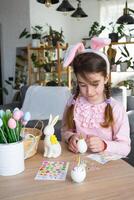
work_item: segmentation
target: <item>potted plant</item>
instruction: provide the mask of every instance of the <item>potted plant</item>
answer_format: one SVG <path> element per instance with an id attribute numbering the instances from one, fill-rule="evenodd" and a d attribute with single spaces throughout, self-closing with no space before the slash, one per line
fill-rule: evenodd
<path id="1" fill-rule="evenodd" d="M 55 66 L 55 63 L 52 57 L 53 57 L 53 53 L 52 55 L 53 52 L 44 51 L 44 55 L 45 55 L 43 59 L 38 59 L 38 56 L 34 53 L 31 54 L 31 59 L 33 63 L 33 71 L 36 72 L 37 72 L 39 68 L 45 68 L 43 69 L 47 72 L 51 72 L 52 65 L 53 66 Z"/>
<path id="2" fill-rule="evenodd" d="M 120 49 L 121 53 L 121 55 L 118 60 L 113 63 L 115 65 L 119 65 L 120 63 L 120 71 L 127 71 L 128 68 L 132 68 L 133 70 L 133 66 L 131 66 L 131 63 L 133 58 L 129 56 L 131 55 L 130 54 L 125 44 L 123 47 L 124 48 L 118 47 Z"/>
<path id="3" fill-rule="evenodd" d="M 122 49 L 120 46 L 119 48 L 121 52 L 121 56 L 118 61 L 119 63 L 120 61 L 121 71 L 125 71 L 129 68 L 131 67 L 131 62 L 133 58 L 129 56 L 131 55 L 130 54 L 126 46 L 125 44 Z"/>
<path id="4" fill-rule="evenodd" d="M 124 35 L 126 39 L 126 42 L 130 42 L 132 37 L 133 37 L 132 31 L 133 33 L 134 29 L 134 28 L 131 28 L 131 30 L 128 26 L 124 32 Z"/>
<path id="5" fill-rule="evenodd" d="M 93 23 L 90 28 L 89 35 L 89 39 L 90 39 L 95 36 L 99 36 L 106 27 L 102 25 L 101 25 L 96 21 L 94 22 Z"/>
<path id="6" fill-rule="evenodd" d="M 124 35 L 124 25 L 123 24 L 117 25 L 116 23 L 110 22 L 109 25 L 110 27 L 107 28 L 110 30 L 109 37 L 111 40 L 111 42 L 118 42 L 118 40 L 122 38 Z"/>
<path id="7" fill-rule="evenodd" d="M 58 41 L 59 42 L 64 43 L 65 42 L 64 39 L 63 31 L 62 28 L 60 32 L 56 30 L 53 29 L 52 26 L 49 26 L 49 33 L 43 37 L 42 38 L 46 41 L 44 42 L 48 42 L 48 45 L 51 46 L 51 45 L 55 47 L 56 47 Z"/>
<path id="8" fill-rule="evenodd" d="M 121 86 L 125 86 L 127 90 L 127 96 L 131 96 L 132 91 L 134 87 L 134 81 L 132 80 L 128 80 L 130 79 L 126 80 L 125 80 L 119 83 L 118 85 Z"/>
<path id="9" fill-rule="evenodd" d="M 32 28 L 32 33 L 31 33 L 26 29 L 28 28 L 24 28 L 24 29 L 19 36 L 19 39 L 24 38 L 22 37 L 27 38 L 31 37 L 32 39 L 32 47 L 34 48 L 35 46 L 35 48 L 40 46 L 40 42 L 43 32 L 43 27 L 38 25 L 34 26 L 32 26 L 31 30 Z"/>
<path id="10" fill-rule="evenodd" d="M 14 175 L 24 171 L 24 152 L 23 139 L 21 133 L 22 128 L 25 126 L 30 119 L 30 113 L 28 112 L 24 114 L 22 111 L 17 108 L 12 112 L 9 110 L 5 110 L 7 111 L 0 110 L 0 175 L 4 175 L 5 176 L 10 175 Z"/>

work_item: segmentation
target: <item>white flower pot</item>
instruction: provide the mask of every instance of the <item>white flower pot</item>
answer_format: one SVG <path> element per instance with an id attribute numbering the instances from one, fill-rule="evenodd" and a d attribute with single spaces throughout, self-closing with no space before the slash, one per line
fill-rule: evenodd
<path id="1" fill-rule="evenodd" d="M 35 48 L 39 48 L 40 46 L 40 39 L 32 39 L 32 47 Z"/>
<path id="2" fill-rule="evenodd" d="M 124 63 L 120 63 L 120 71 L 125 72 L 123 71 L 127 71 L 128 65 L 128 63 L 126 62 L 122 62 Z"/>
<path id="3" fill-rule="evenodd" d="M 118 71 L 117 70 L 117 66 L 118 65 L 114 64 L 110 67 L 112 67 L 111 71 L 114 72 Z"/>
<path id="4" fill-rule="evenodd" d="M 38 72 L 38 68 L 37 67 L 33 67 L 33 72 L 36 73 Z"/>
<path id="5" fill-rule="evenodd" d="M 131 36 L 125 36 L 126 38 L 126 42 L 131 42 Z"/>
<path id="6" fill-rule="evenodd" d="M 8 176 L 15 175 L 24 171 L 24 150 L 23 141 L 18 141 L 20 142 L 5 144 L 0 144 L 0 175 L 4 176 Z"/>
<path id="7" fill-rule="evenodd" d="M 131 92 L 132 90 L 131 89 L 127 89 L 127 96 L 131 96 Z"/>

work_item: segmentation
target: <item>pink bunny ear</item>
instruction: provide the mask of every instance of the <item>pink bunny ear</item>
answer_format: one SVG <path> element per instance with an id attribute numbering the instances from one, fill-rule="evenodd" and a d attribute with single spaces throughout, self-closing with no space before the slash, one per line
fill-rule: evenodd
<path id="1" fill-rule="evenodd" d="M 110 44 L 111 42 L 112 41 L 108 38 L 103 38 L 93 37 L 91 40 L 91 49 L 96 50 L 98 50 L 105 47 L 105 46 Z"/>
<path id="2" fill-rule="evenodd" d="M 73 45 L 68 48 L 64 56 L 63 67 L 65 67 L 69 66 L 69 65 L 73 60 L 76 54 L 83 52 L 85 49 L 84 45 L 82 44 L 84 43 L 78 43 L 75 45 Z"/>

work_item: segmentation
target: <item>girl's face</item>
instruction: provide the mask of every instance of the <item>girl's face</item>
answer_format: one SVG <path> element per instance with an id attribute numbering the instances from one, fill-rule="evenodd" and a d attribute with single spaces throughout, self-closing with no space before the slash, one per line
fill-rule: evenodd
<path id="1" fill-rule="evenodd" d="M 101 103 L 103 101 L 104 101 L 105 96 L 104 93 L 104 86 L 107 82 L 108 81 L 108 77 L 109 76 L 105 77 L 100 73 L 90 73 L 86 75 L 87 79 L 86 81 L 84 78 L 82 78 L 78 73 L 77 75 L 77 79 L 80 90 L 81 95 L 86 98 L 89 102 L 94 104 Z"/>

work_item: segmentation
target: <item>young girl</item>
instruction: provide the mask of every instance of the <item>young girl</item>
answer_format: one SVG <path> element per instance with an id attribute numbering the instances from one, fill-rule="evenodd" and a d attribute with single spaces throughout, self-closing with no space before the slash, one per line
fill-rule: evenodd
<path id="1" fill-rule="evenodd" d="M 68 144 L 69 150 L 75 153 L 78 153 L 77 146 L 77 142 L 81 133 L 86 140 L 88 148 L 91 152 L 100 152 L 104 151 L 110 153 L 122 155 L 122 157 L 127 156 L 130 151 L 130 144 L 129 127 L 128 118 L 125 110 L 122 105 L 110 96 L 110 86 L 108 82 L 110 69 L 110 65 L 108 59 L 105 54 L 97 50 L 110 42 L 99 38 L 93 38 L 91 41 L 91 49 L 85 49 L 82 43 L 77 44 L 72 48 L 68 50 L 64 65 L 68 66 L 71 62 L 77 79 L 77 89 L 74 95 L 71 100 L 69 100 L 64 113 L 62 124 L 62 136 Z"/>

